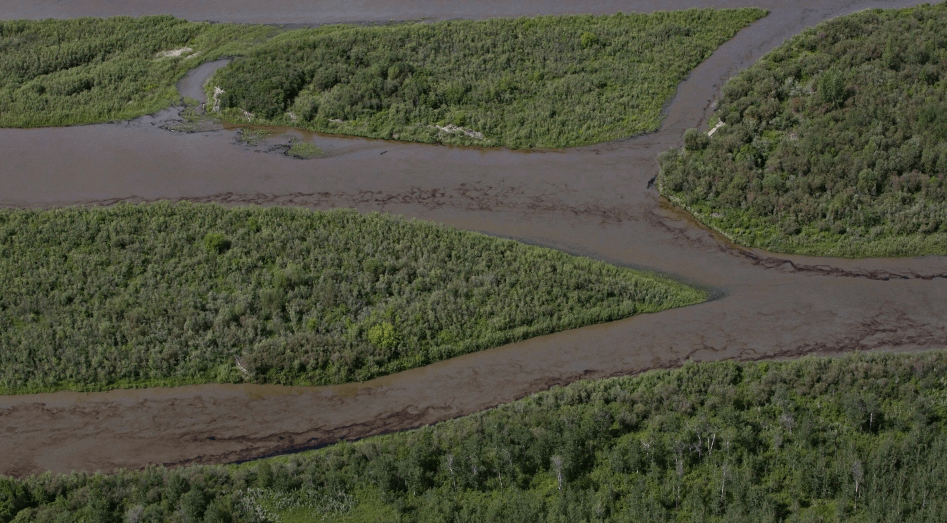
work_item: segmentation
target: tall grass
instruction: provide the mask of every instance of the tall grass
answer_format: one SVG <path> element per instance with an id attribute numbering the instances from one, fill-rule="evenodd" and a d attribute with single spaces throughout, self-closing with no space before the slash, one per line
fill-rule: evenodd
<path id="1" fill-rule="evenodd" d="M 0 127 L 30 127 L 70 125 L 131 118 L 159 111 L 180 100 L 175 84 L 188 70 L 208 60 L 243 49 L 260 39 L 272 36 L 277 30 L 271 27 L 187 22 L 170 16 L 148 16 L 139 18 L 119 17 L 105 19 L 87 18 L 34 21 L 0 21 Z M 164 56 L 162 52 L 191 48 L 176 56 Z"/>

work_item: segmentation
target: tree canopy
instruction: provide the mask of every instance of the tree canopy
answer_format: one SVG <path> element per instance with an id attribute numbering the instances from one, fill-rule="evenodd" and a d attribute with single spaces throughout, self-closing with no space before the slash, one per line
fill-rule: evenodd
<path id="1" fill-rule="evenodd" d="M 726 84 L 711 126 L 723 123 L 709 139 L 685 134 L 685 147 L 662 154 L 658 185 L 663 194 L 694 212 L 700 219 L 742 245 L 784 252 L 840 256 L 905 256 L 947 253 L 947 32 L 947 3 L 899 10 L 869 10 L 827 21 L 787 41 Z"/>

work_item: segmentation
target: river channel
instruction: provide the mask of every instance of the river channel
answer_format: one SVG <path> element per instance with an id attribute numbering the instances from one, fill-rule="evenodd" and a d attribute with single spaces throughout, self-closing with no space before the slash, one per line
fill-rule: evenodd
<path id="1" fill-rule="evenodd" d="M 0 129 L 0 207 L 34 207 L 170 200 L 355 209 L 395 213 L 537 244 L 622 265 L 658 272 L 713 291 L 716 298 L 703 304 L 540 337 L 362 383 L 325 387 L 218 385 L 0 397 L 0 474 L 109 470 L 159 464 L 217 463 L 244 460 L 419 426 L 475 412 L 562 383 L 678 366 L 689 360 L 788 358 L 811 354 L 832 355 L 865 350 L 914 351 L 947 348 L 947 257 L 850 260 L 779 255 L 735 247 L 665 203 L 647 183 L 657 173 L 657 154 L 680 143 L 684 129 L 705 124 L 724 81 L 794 34 L 823 20 L 870 7 L 905 7 L 920 1 L 697 1 L 700 7 L 766 7 L 772 12 L 719 48 L 682 83 L 659 132 L 596 146 L 540 152 L 463 148 L 337 137 L 290 131 L 290 135 L 315 143 L 329 156 L 305 162 L 235 142 L 235 129 L 187 134 L 164 129 L 174 110 L 128 122 L 48 129 Z M 364 1 L 166 1 L 18 2 L 0 1 L 0 19 L 171 13 L 188 19 L 301 25 L 339 22 L 649 11 L 693 7 L 696 1 L 464 2 Z"/>

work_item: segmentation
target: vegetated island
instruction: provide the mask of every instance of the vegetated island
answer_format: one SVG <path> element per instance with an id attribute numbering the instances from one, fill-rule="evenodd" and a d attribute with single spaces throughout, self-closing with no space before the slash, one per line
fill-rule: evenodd
<path id="1" fill-rule="evenodd" d="M 287 32 L 255 48 L 215 74 L 207 89 L 222 88 L 219 100 L 226 119 L 305 127 L 314 131 L 410 141 L 521 148 L 554 148 L 604 142 L 656 130 L 662 121 L 661 110 L 688 72 L 740 29 L 765 15 L 760 9 L 692 9 L 681 11 L 603 16 L 566 16 L 402 24 L 387 26 L 336 26 Z"/>
<path id="2" fill-rule="evenodd" d="M 543 392 L 491 410 L 412 431 L 338 444 L 324 449 L 237 465 L 195 466 L 173 469 L 159 467 L 105 474 L 40 475 L 22 479 L 0 478 L 0 521 L 55 521 L 356 522 L 379 521 L 532 523 L 541 521 L 634 522 L 888 521 L 943 522 L 947 516 L 947 441 L 945 437 L 947 352 L 917 354 L 859 354 L 838 359 L 811 358 L 779 363 L 703 363 L 669 371 L 651 371 L 639 376 L 581 382 Z"/>
<path id="3" fill-rule="evenodd" d="M 827 21 L 792 38 L 726 84 L 714 119 L 709 123 L 715 130 L 711 138 L 696 130 L 687 130 L 684 147 L 661 155 L 660 193 L 694 213 L 699 219 L 741 245 L 781 252 L 851 257 L 947 254 L 947 31 L 947 3 L 897 10 L 869 10 Z"/>
<path id="4" fill-rule="evenodd" d="M 318 212 L 295 208 L 225 208 L 215 204 L 161 203 L 97 208 L 68 208 L 52 210 L 0 210 L 0 394 L 60 390 L 87 390 L 210 382 L 240 382 L 311 385 L 360 381 L 534 336 L 705 301 L 707 293 L 667 279 L 552 250 L 424 222 L 344 210 Z"/>
<path id="5" fill-rule="evenodd" d="M 119 17 L 105 19 L 93 18 L 0 21 L 0 127 L 34 127 L 74 125 L 132 118 L 159 111 L 177 103 L 181 99 L 174 83 L 190 70 L 207 61 L 238 52 L 277 33 L 276 27 L 229 24 L 195 23 L 168 16 L 148 16 L 139 18 Z"/>
<path id="6" fill-rule="evenodd" d="M 128 118 L 157 111 L 175 103 L 174 82 L 202 62 L 223 56 L 238 57 L 207 85 L 209 105 L 222 109 L 221 118 L 234 122 L 299 126 L 322 132 L 411 141 L 520 148 L 553 148 L 609 141 L 658 129 L 662 108 L 691 69 L 742 28 L 765 15 L 762 9 L 692 9 L 683 11 L 607 16 L 565 16 L 383 25 L 340 25 L 290 31 L 269 26 L 193 23 L 169 17 L 90 19 L 0 22 L 0 127 L 27 127 L 76 124 Z"/>

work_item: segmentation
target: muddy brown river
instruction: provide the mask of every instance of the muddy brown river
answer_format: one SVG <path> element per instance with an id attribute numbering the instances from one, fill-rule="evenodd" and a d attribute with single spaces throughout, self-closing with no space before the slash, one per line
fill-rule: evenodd
<path id="1" fill-rule="evenodd" d="M 235 143 L 234 129 L 185 135 L 162 128 L 174 111 L 122 123 L 34 130 L 0 129 L 0 207 L 38 207 L 177 199 L 230 204 L 295 205 L 322 209 L 340 207 L 396 213 L 546 246 L 619 264 L 659 272 L 714 291 L 717 298 L 703 304 L 544 336 L 363 383 L 326 387 L 218 385 L 0 397 L 0 473 L 17 476 L 38 473 L 138 468 L 153 463 L 172 465 L 229 462 L 316 447 L 337 441 L 415 427 L 485 409 L 558 384 L 680 365 L 686 361 L 780 358 L 870 350 L 911 351 L 947 348 L 947 257 L 848 260 L 778 255 L 734 247 L 662 201 L 646 182 L 657 173 L 656 155 L 680 142 L 684 129 L 704 123 L 724 81 L 794 34 L 825 19 L 870 7 L 904 7 L 920 1 L 671 1 L 499 2 L 332 0 L 315 3 L 298 0 L 205 2 L 81 1 L 0 2 L 0 18 L 33 18 L 170 13 L 190 19 L 289 24 L 644 11 L 702 6 L 760 6 L 773 12 L 722 46 L 682 83 L 659 132 L 597 146 L 546 152 L 471 149 L 292 133 L 323 148 L 329 157 L 304 162 Z"/>

